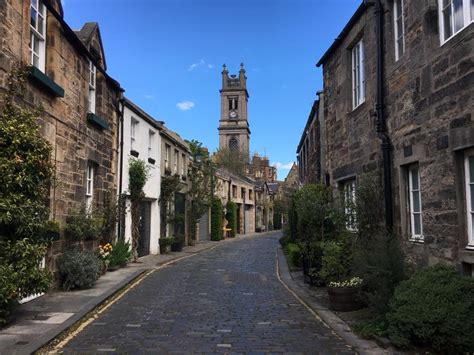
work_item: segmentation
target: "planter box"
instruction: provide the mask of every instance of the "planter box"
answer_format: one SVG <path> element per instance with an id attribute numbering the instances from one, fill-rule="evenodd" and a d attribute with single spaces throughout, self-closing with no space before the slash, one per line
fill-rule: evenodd
<path id="1" fill-rule="evenodd" d="M 174 252 L 181 252 L 183 248 L 183 244 L 180 240 L 179 242 L 175 242 L 171 244 L 171 251 Z"/>
<path id="2" fill-rule="evenodd" d="M 48 91 L 52 95 L 56 97 L 64 97 L 64 89 L 56 83 L 48 76 L 42 72 L 34 66 L 29 67 L 29 76 L 38 84 Z"/>
<path id="3" fill-rule="evenodd" d="M 109 129 L 110 126 L 109 125 L 107 121 L 101 117 L 91 112 L 88 112 L 86 117 L 88 122 L 102 129 Z"/>
<path id="4" fill-rule="evenodd" d="M 330 308 L 335 311 L 344 311 L 342 312 L 350 311 L 354 311 L 363 308 L 363 303 L 360 301 L 359 296 L 360 288 L 358 287 L 351 288 L 327 287 L 327 290 L 329 298 Z"/>

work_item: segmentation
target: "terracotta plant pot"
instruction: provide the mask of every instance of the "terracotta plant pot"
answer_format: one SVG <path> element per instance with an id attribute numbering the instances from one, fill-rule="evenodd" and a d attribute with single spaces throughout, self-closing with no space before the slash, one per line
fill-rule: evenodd
<path id="1" fill-rule="evenodd" d="M 361 288 L 358 287 L 327 287 L 327 290 L 329 298 L 330 307 L 332 310 L 345 312 L 348 311 L 354 311 L 362 308 L 363 306 L 358 294 Z"/>

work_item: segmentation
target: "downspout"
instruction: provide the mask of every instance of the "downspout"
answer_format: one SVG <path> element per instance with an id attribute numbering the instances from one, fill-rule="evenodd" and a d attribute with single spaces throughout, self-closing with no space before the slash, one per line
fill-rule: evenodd
<path id="1" fill-rule="evenodd" d="M 119 163 L 119 185 L 118 198 L 119 196 L 118 213 L 119 218 L 118 225 L 118 238 L 120 239 L 122 235 L 122 222 L 121 218 L 122 214 L 122 204 L 121 199 L 122 195 L 123 175 L 123 161 L 124 131 L 123 127 L 124 119 L 124 106 L 125 106 L 123 97 L 119 99 L 119 125 L 120 135 L 117 135 L 119 140 L 118 144 L 120 148 Z"/>
<path id="2" fill-rule="evenodd" d="M 391 163 L 391 143 L 388 135 L 384 107 L 384 57 L 383 34 L 383 9 L 381 0 L 375 0 L 374 2 L 366 1 L 367 5 L 375 4 L 374 11 L 376 22 L 377 59 L 377 67 L 376 71 L 377 77 L 377 84 L 376 103 L 375 107 L 376 113 L 376 129 L 378 137 L 381 141 L 384 182 L 383 186 L 384 190 L 385 213 L 386 229 L 390 234 L 393 229 L 393 213 L 392 190 Z"/>

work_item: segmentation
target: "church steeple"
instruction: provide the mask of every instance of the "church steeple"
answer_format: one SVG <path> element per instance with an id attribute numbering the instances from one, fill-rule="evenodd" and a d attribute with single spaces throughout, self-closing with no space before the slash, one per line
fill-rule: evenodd
<path id="1" fill-rule="evenodd" d="M 242 62 L 238 75 L 229 75 L 225 64 L 223 65 L 222 76 L 222 89 L 220 90 L 221 100 L 221 115 L 219 123 L 219 149 L 228 149 L 234 151 L 239 150 L 248 156 L 249 152 L 250 129 L 249 128 L 247 113 L 247 105 L 249 97 L 246 86 L 246 72 Z"/>

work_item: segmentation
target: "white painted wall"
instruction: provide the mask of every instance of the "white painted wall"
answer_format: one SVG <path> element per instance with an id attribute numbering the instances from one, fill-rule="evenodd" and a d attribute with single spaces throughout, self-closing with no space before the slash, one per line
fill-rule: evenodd
<path id="1" fill-rule="evenodd" d="M 161 160 L 161 137 L 158 130 L 145 120 L 125 105 L 124 109 L 123 136 L 123 169 L 122 192 L 127 194 L 128 188 L 128 168 L 130 159 L 134 157 L 130 153 L 133 143 L 133 149 L 139 153 L 138 159 L 144 160 L 149 168 L 150 176 L 144 188 L 145 198 L 151 202 L 150 248 L 150 254 L 159 254 L 160 215 L 158 199 L 160 195 L 161 177 L 161 172 L 160 168 Z M 130 202 L 127 198 L 126 207 L 125 230 L 125 240 L 131 242 L 131 223 Z M 135 138 L 132 144 L 131 135 L 131 131 L 132 121 L 137 122 L 135 129 Z M 149 132 L 154 132 L 151 153 L 149 150 Z M 154 165 L 147 162 L 149 157 L 153 158 L 155 161 Z"/>

